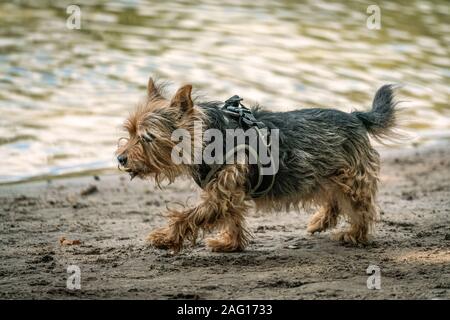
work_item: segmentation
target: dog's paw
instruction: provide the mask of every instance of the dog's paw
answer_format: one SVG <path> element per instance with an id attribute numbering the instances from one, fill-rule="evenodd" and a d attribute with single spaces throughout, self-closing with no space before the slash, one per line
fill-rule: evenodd
<path id="1" fill-rule="evenodd" d="M 181 247 L 181 243 L 179 241 L 175 241 L 171 236 L 170 234 L 170 230 L 167 228 L 160 228 L 150 233 L 147 239 L 155 248 L 168 250 L 172 250 L 176 252 L 180 251 Z"/>
<path id="2" fill-rule="evenodd" d="M 206 239 L 207 246 L 214 252 L 239 252 L 244 250 L 244 246 L 240 244 L 235 242 L 232 242 L 227 239 L 221 237 L 216 239 L 214 238 Z"/>
<path id="3" fill-rule="evenodd" d="M 366 237 L 359 236 L 359 238 L 354 232 L 348 231 L 342 231 L 344 232 L 339 232 L 332 235 L 332 238 L 343 243 L 355 245 L 364 245 L 368 243 L 368 241 Z"/>
<path id="4" fill-rule="evenodd" d="M 307 232 L 313 234 L 317 232 L 321 232 L 325 230 L 326 230 L 326 225 L 325 227 L 323 215 L 321 215 L 315 214 L 311 219 L 307 227 Z"/>
<path id="5" fill-rule="evenodd" d="M 317 232 L 321 232 L 325 230 L 319 222 L 317 223 L 312 224 L 310 223 L 308 224 L 307 231 L 308 233 L 313 234 Z"/>

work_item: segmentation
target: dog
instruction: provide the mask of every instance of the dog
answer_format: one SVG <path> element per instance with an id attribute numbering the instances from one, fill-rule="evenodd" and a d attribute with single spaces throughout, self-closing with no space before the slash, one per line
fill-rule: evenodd
<path id="1" fill-rule="evenodd" d="M 349 229 L 332 234 L 336 240 L 353 244 L 366 244 L 378 217 L 376 204 L 377 186 L 379 180 L 380 160 L 378 152 L 372 147 L 369 136 L 381 140 L 394 134 L 397 112 L 394 85 L 384 85 L 376 93 L 370 111 L 355 111 L 348 113 L 333 109 L 311 108 L 285 112 L 272 112 L 258 106 L 248 109 L 239 106 L 241 99 L 231 101 L 236 110 L 246 111 L 250 116 L 250 126 L 256 123 L 270 129 L 278 129 L 278 170 L 270 176 L 270 187 L 258 196 L 252 197 L 248 183 L 255 175 L 254 165 L 244 162 L 225 164 L 219 167 L 202 186 L 199 204 L 193 208 L 178 210 L 169 209 L 167 226 L 154 231 L 147 237 L 151 244 L 157 248 L 180 251 L 186 239 L 195 244 L 200 232 L 220 231 L 217 237 L 205 240 L 213 252 L 232 252 L 244 250 L 252 236 L 245 222 L 246 213 L 254 207 L 258 210 L 286 210 L 312 204 L 318 209 L 311 218 L 306 230 L 312 234 L 334 228 L 340 217 L 345 217 L 349 224 Z M 209 128 L 224 131 L 232 121 L 235 127 L 240 127 L 240 121 L 232 119 L 221 101 L 198 102 L 192 98 L 192 85 L 181 86 L 172 97 L 168 98 L 163 86 L 149 78 L 146 98 L 126 120 L 124 126 L 129 136 L 119 144 L 116 153 L 120 168 L 128 172 L 132 178 L 154 179 L 158 185 L 166 179 L 170 184 L 179 176 L 192 177 L 197 183 L 203 164 L 173 162 L 173 151 L 177 145 L 172 136 L 173 130 L 182 129 L 193 139 L 202 139 L 194 127 L 194 123 L 202 123 L 202 133 Z"/>

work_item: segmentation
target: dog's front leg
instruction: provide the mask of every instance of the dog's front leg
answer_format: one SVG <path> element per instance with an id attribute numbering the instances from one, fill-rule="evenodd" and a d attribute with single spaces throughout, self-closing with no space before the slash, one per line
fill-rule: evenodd
<path id="1" fill-rule="evenodd" d="M 168 226 L 164 228 L 156 230 L 149 235 L 149 240 L 155 247 L 179 251 L 182 247 L 184 239 L 187 239 L 195 243 L 200 228 L 208 231 L 220 227 L 222 230 L 221 236 L 216 239 L 211 239 L 207 242 L 213 251 L 222 251 L 226 252 L 243 250 L 248 241 L 249 233 L 245 228 L 244 215 L 250 206 L 246 203 L 245 185 L 247 177 L 247 165 L 228 165 L 218 172 L 217 177 L 208 184 L 201 196 L 201 201 L 199 205 L 194 208 L 183 211 L 173 211 L 169 213 L 170 221 Z"/>
<path id="2" fill-rule="evenodd" d="M 197 237 L 198 227 L 192 223 L 197 207 L 183 211 L 177 211 L 173 210 L 169 212 L 169 222 L 168 226 L 154 230 L 148 237 L 148 239 L 154 247 L 161 249 L 170 249 L 176 252 L 178 252 L 182 247 L 184 239 L 190 239 L 193 243 Z"/>

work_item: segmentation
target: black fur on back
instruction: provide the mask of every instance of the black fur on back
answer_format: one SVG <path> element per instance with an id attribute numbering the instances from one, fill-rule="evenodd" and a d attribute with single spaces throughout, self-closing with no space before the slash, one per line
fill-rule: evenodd
<path id="1" fill-rule="evenodd" d="M 391 86 L 384 86 L 376 94 L 372 110 L 368 112 L 356 112 L 348 113 L 333 109 L 311 108 L 285 112 L 275 112 L 267 111 L 259 107 L 251 108 L 256 119 L 265 123 L 269 128 L 278 129 L 280 133 L 279 150 L 279 170 L 276 176 L 275 183 L 269 195 L 273 197 L 286 196 L 298 194 L 314 194 L 323 181 L 335 175 L 341 170 L 355 167 L 359 161 L 363 161 L 365 153 L 371 153 L 378 158 L 378 154 L 371 146 L 368 134 L 379 136 L 394 126 L 394 105 L 392 101 L 393 95 Z M 216 128 L 224 131 L 227 127 L 220 102 L 207 102 L 198 104 L 207 115 L 207 128 Z"/>

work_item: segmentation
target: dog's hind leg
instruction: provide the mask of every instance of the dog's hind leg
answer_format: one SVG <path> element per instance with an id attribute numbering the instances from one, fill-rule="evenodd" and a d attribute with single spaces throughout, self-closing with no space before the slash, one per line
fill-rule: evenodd
<path id="1" fill-rule="evenodd" d="M 349 200 L 349 204 L 345 210 L 345 214 L 348 218 L 348 222 L 351 224 L 348 230 L 340 232 L 334 235 L 334 238 L 338 240 L 346 243 L 359 244 L 359 243 L 364 244 L 368 242 L 368 237 L 374 222 L 377 214 L 375 205 L 372 198 L 368 198 L 364 199 L 355 200 Z"/>
<path id="2" fill-rule="evenodd" d="M 339 205 L 343 214 L 347 217 L 350 224 L 350 228 L 343 232 L 337 233 L 334 237 L 343 242 L 356 244 L 361 243 L 367 243 L 369 234 L 377 217 L 377 211 L 375 202 L 377 190 L 379 164 L 378 155 L 375 151 L 368 159 L 364 166 L 360 166 L 358 170 L 347 170 L 341 177 L 345 177 L 339 184 L 342 190 L 342 195 L 340 198 Z"/>
<path id="3" fill-rule="evenodd" d="M 337 224 L 340 211 L 339 205 L 337 200 L 334 199 L 329 201 L 324 205 L 314 214 L 310 220 L 306 231 L 312 234 L 316 232 L 321 232 L 326 230 L 330 228 L 334 228 Z"/>

